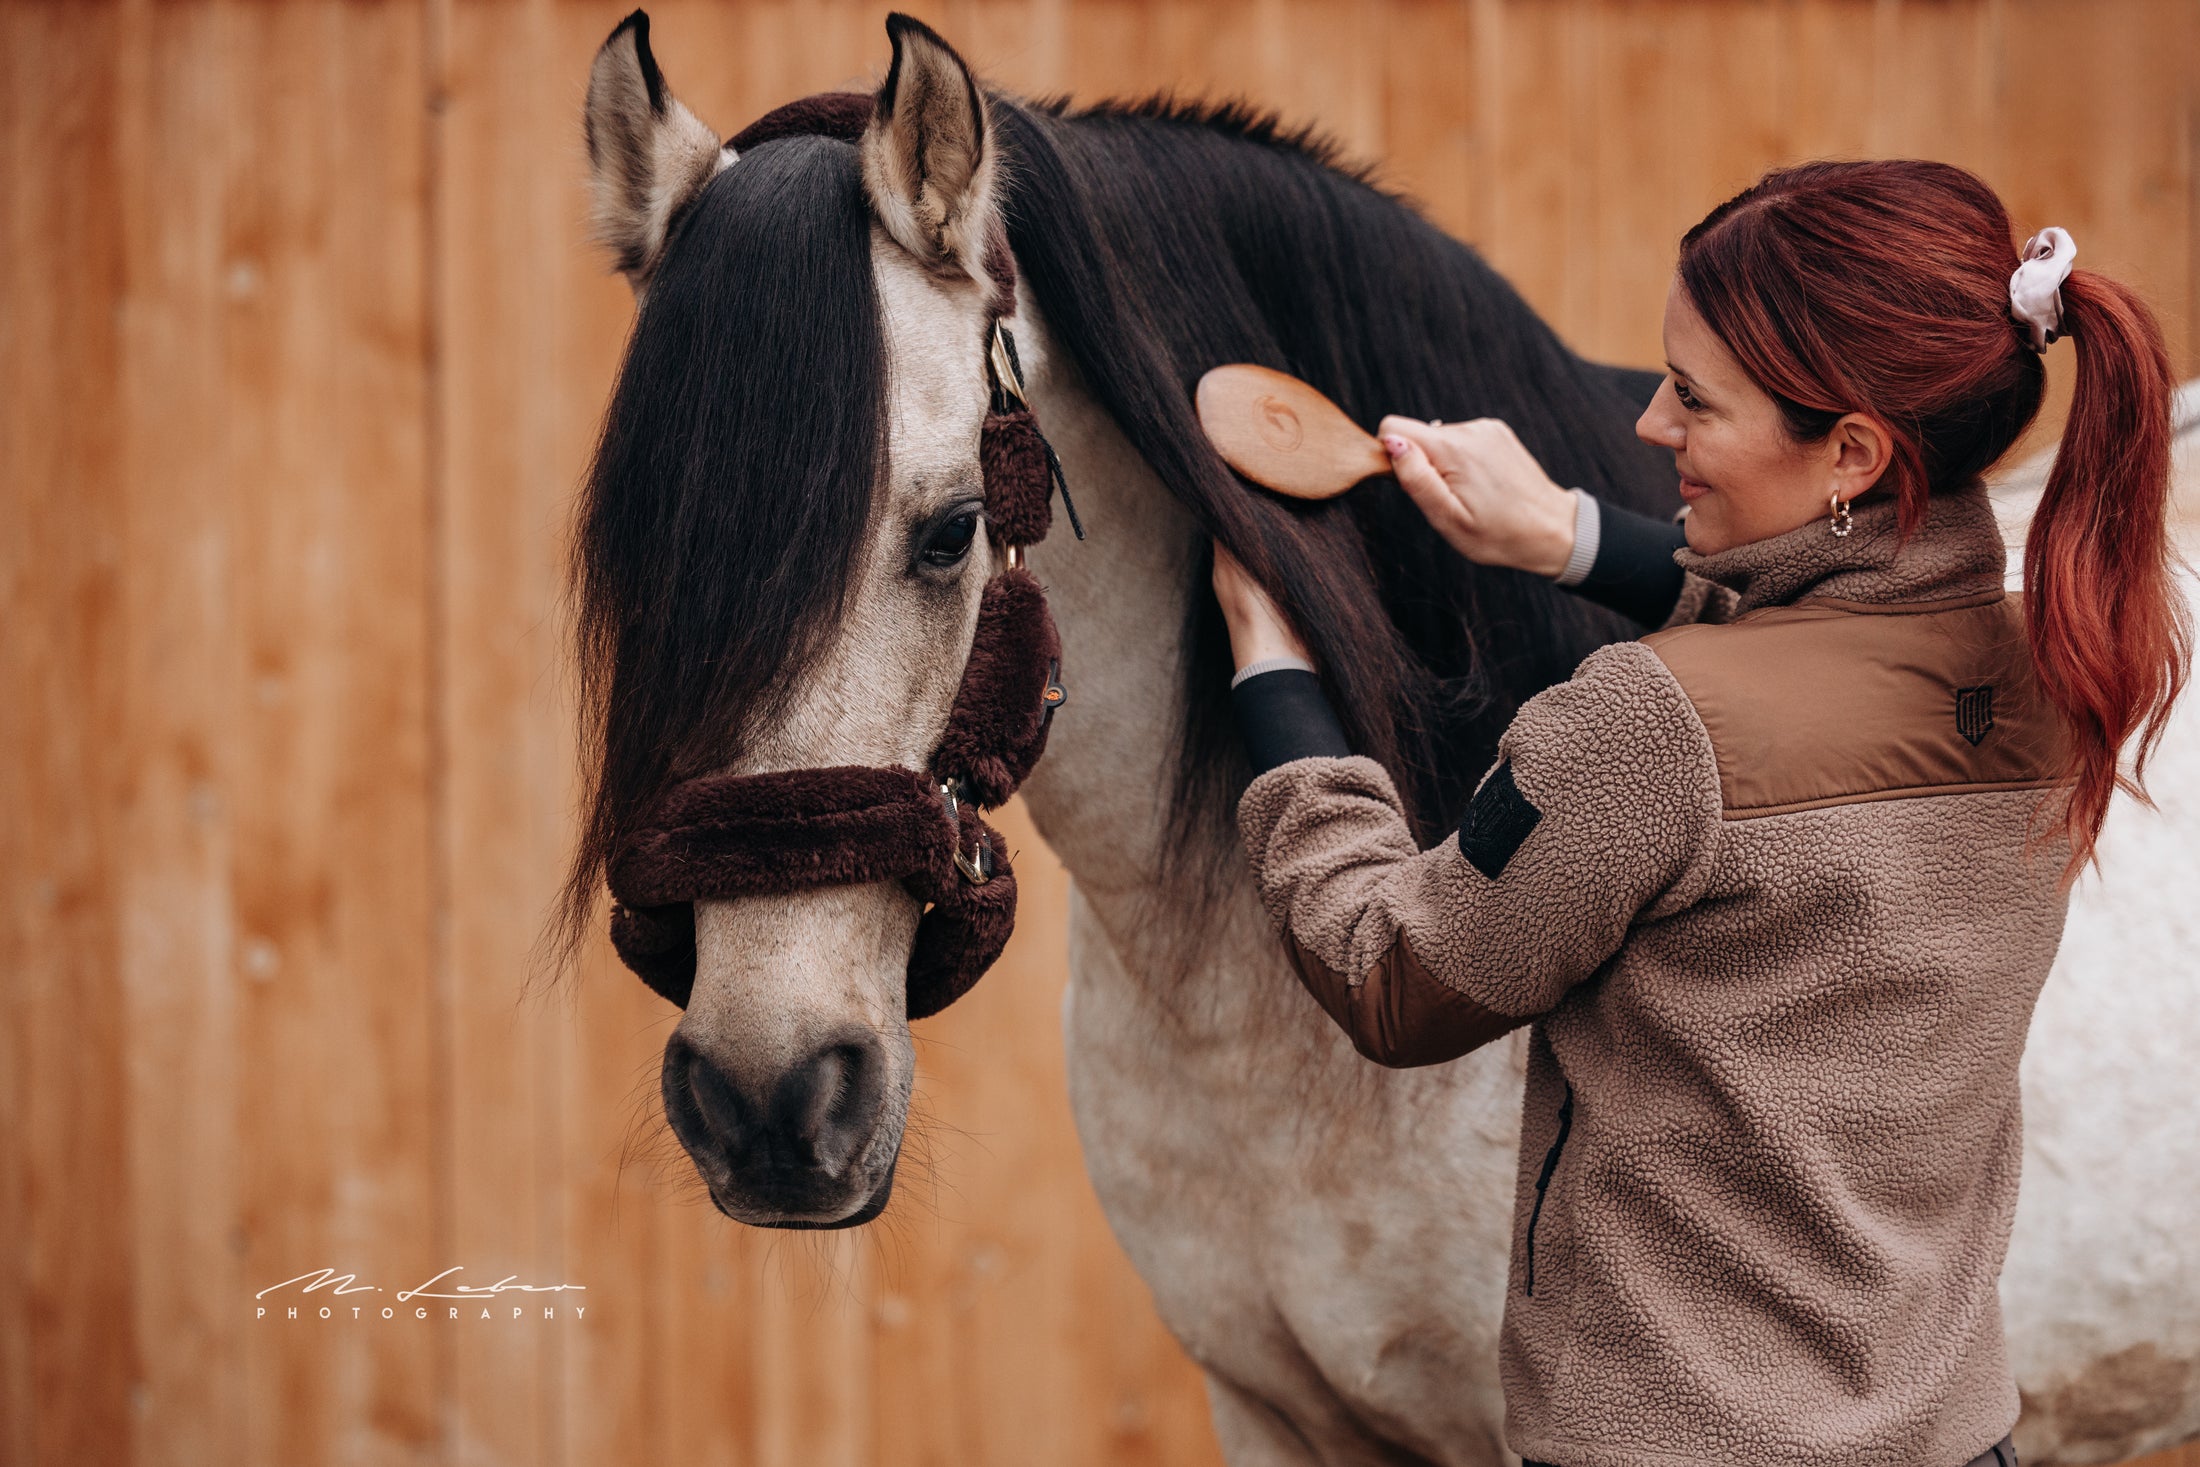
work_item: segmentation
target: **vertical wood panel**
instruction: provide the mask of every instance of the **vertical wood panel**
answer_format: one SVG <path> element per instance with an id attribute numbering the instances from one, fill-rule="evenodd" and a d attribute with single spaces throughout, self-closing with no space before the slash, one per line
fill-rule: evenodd
<path id="1" fill-rule="evenodd" d="M 574 767 L 559 585 L 568 516 L 632 310 L 585 243 L 578 109 L 589 55 L 626 6 L 565 0 L 303 0 L 282 4 L 0 4 L 0 471 L 10 516 L 1 544 L 0 795 L 8 912 L 0 949 L 0 1462 L 1211 1463 L 1202 1390 L 1106 1231 L 1077 1156 L 1062 1083 L 1059 1020 L 1066 878 L 1012 806 L 1025 904 L 1016 941 L 983 988 L 919 1032 L 919 1122 L 890 1224 L 857 1237 L 789 1238 L 739 1230 L 712 1212 L 658 1115 L 655 1068 L 673 1015 L 593 943 L 569 987 L 527 993 L 530 954 L 569 840 Z M 1662 293 L 1680 231 L 1768 165 L 1804 157 L 1920 152 L 1982 169 L 2025 231 L 2055 221 L 2158 305 L 2183 370 L 2194 370 L 2200 15 L 2186 0 L 2119 0 L 2087 9 L 2022 0 L 946 0 L 927 14 L 997 81 L 1028 93 L 1241 95 L 1323 127 L 1491 257 L 1578 348 L 1616 360 L 1655 361 Z M 652 8 L 658 52 L 677 91 L 724 132 L 793 95 L 874 80 L 886 60 L 878 8 L 858 0 L 675 0 Z M 323 1263 L 393 1282 L 418 1267 L 585 1282 L 585 1326 L 254 1325 L 249 1290 Z M 2049 363 L 2059 406 L 2073 366 L 2067 345 Z"/>
<path id="2" fill-rule="evenodd" d="M 247 980 L 240 1005 L 239 1152 L 248 1271 L 271 1282 L 321 1265 L 359 1271 L 387 1289 L 431 1247 L 437 1131 L 431 1103 L 432 1004 L 426 617 L 428 606 L 421 16 L 416 5 L 304 4 L 236 12 L 207 7 L 208 23 L 223 26 L 234 82 L 224 89 L 221 245 L 227 300 L 215 349 L 175 369 L 214 371 L 222 387 L 235 542 L 234 631 L 242 682 L 230 711 L 235 768 L 233 889 L 238 962 Z M 260 1325 L 247 1334 L 252 1460 L 345 1463 L 396 1460 L 439 1443 L 438 1387 L 417 1336 L 373 1316 L 390 1299 L 370 1294 L 329 1304 L 357 1319 Z"/>
<path id="3" fill-rule="evenodd" d="M 249 1378 L 243 1367 L 246 1236 L 240 1225 L 237 1022 L 241 983 L 229 896 L 238 772 L 232 735 L 240 685 L 231 591 L 237 577 L 220 352 L 229 294 L 222 228 L 226 156 L 204 140 L 229 136 L 227 35 L 205 6 L 127 10 L 115 57 L 121 65 L 119 213 L 125 232 L 120 495 L 126 525 L 124 610 L 131 787 L 124 806 L 118 887 L 126 911 L 121 958 L 130 1033 L 131 1178 L 136 1197 L 164 1200 L 136 1229 L 137 1335 L 142 1344 L 139 1463 L 185 1464 L 242 1458 Z"/>
<path id="4" fill-rule="evenodd" d="M 2194 56 L 2200 55 L 2200 11 L 2181 0 L 2133 4 L 2127 21 L 2077 47 L 2051 7 L 2032 0 L 2007 0 L 1999 83 L 2003 166 L 1993 178 L 2021 236 L 2049 224 L 2063 224 L 2081 244 L 2083 266 L 2111 274 L 2140 291 L 2160 314 L 2174 358 L 2192 372 L 2197 344 L 2192 275 L 2200 244 L 2193 195 L 2192 121 L 2196 97 Z M 2067 410 L 2077 364 L 2075 343 L 2064 341 L 2049 351 L 2050 408 L 2030 442 L 2050 442 Z"/>
<path id="5" fill-rule="evenodd" d="M 1706 52 L 1712 27 L 1691 24 L 1700 18 L 1680 4 L 1600 4 L 1588 37 L 1590 71 L 1598 80 L 1582 99 L 1589 132 L 1586 169 L 1572 165 L 1592 203 L 1569 218 L 1568 275 L 1582 284 L 1568 296 L 1571 343 L 1590 355 L 1651 364 L 1662 359 L 1655 330 L 1665 295 L 1676 218 L 1699 195 L 1706 161 L 1726 154 L 1740 128 L 1737 99 L 1705 97 L 1717 56 Z M 1642 246 L 1651 241 L 1668 242 L 1665 252 Z"/>
<path id="6" fill-rule="evenodd" d="M 1562 0 L 1558 3 L 1478 6 L 1478 25 L 1488 36 L 1482 83 L 1482 124 L 1492 168 L 1483 182 L 1488 199 L 1476 244 L 1563 336 L 1577 341 L 1585 331 L 1588 275 L 1573 253 L 1578 221 L 1588 218 L 1593 158 L 1590 111 L 1595 103 L 1588 51 L 1593 39 L 1585 0 Z"/>
<path id="7" fill-rule="evenodd" d="M 523 1002 L 533 930 L 555 885 L 573 762 L 558 659 L 557 580 L 559 529 L 576 437 L 562 420 L 555 376 L 560 333 L 582 296 L 565 265 L 576 221 L 555 181 L 579 162 L 571 118 L 550 115 L 551 13 L 547 4 L 438 6 L 428 81 L 438 120 L 431 247 L 438 344 L 435 385 L 437 619 L 433 687 L 442 770 L 437 866 L 444 879 L 439 1011 L 447 1028 L 438 1267 L 461 1263 L 469 1280 L 582 1278 L 565 1244 L 560 1145 L 563 1015 L 554 1004 Z M 457 1462 L 565 1462 L 564 1418 L 555 1405 L 571 1328 L 504 1328 L 439 1331 L 436 1341 L 450 1371 L 452 1455 Z M 550 1300 L 566 1316 L 575 1300 Z"/>
<path id="8" fill-rule="evenodd" d="M 1381 88 L 1381 138 L 1367 156 L 1378 159 L 1382 178 L 1416 200 L 1425 215 L 1455 236 L 1470 237 L 1476 215 L 1472 201 L 1488 163 L 1481 149 L 1474 95 L 1478 59 L 1470 0 L 1395 0 L 1386 7 L 1380 48 L 1385 67 Z"/>
<path id="9" fill-rule="evenodd" d="M 122 253 L 116 217 L 116 16 L 111 8 L 0 10 L 0 124 L 5 134 L 5 306 L 0 308 L 0 456 L 10 510 L 0 554 L 7 617 L 0 655 L 8 696 L 1 697 L 0 852 L 9 876 L 5 944 L 5 1188 L 0 1188 L 7 1372 L 0 1446 L 21 1462 L 127 1461 L 133 1436 L 132 1387 L 140 1362 L 131 1321 L 136 1297 L 125 1078 L 127 1036 L 119 978 L 118 825 L 129 751 L 108 738 L 123 705 L 123 525 L 116 490 L 119 346 L 112 312 L 122 292 Z"/>

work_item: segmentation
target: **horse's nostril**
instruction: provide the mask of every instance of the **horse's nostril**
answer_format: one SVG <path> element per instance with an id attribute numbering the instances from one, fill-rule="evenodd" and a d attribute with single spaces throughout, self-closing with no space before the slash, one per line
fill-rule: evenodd
<path id="1" fill-rule="evenodd" d="M 681 1061 L 681 1095 L 702 1132 L 718 1140 L 729 1165 L 740 1166 L 757 1129 L 755 1115 L 757 1107 L 747 1103 L 725 1072 L 694 1049 L 688 1047 Z"/>
<path id="2" fill-rule="evenodd" d="M 707 1176 L 718 1175 L 743 1193 L 767 1194 L 840 1180 L 856 1166 L 879 1121 L 887 1068 L 882 1044 L 865 1029 L 840 1033 L 762 1085 L 745 1086 L 677 1032 L 667 1044 L 662 1085 L 668 1120 Z"/>
<path id="3" fill-rule="evenodd" d="M 853 1160 L 875 1123 L 884 1066 L 876 1039 L 865 1033 L 823 1047 L 781 1079 L 775 1097 L 774 1116 L 797 1152 L 807 1152 L 812 1165 L 830 1173 L 839 1173 Z"/>

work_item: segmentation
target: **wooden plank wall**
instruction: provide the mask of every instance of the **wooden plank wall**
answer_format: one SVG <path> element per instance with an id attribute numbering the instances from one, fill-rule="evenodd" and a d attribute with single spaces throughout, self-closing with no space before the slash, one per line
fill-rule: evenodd
<path id="1" fill-rule="evenodd" d="M 670 1011 L 596 953 L 573 988 L 523 997 L 528 956 L 565 848 L 573 776 L 557 585 L 565 516 L 629 317 L 624 290 L 583 247 L 577 112 L 588 58 L 622 6 L 529 0 L 50 3 L 0 2 L 0 812 L 0 1462 L 52 1464 L 1195 1463 L 1215 1460 L 1198 1385 L 1112 1243 L 1085 1184 L 1064 1102 L 1058 1024 L 1065 880 L 1012 811 L 1027 913 L 1004 967 L 921 1036 L 919 1159 L 889 1224 L 860 1237 L 766 1237 L 711 1213 L 656 1120 L 655 1070 Z M 1493 258 L 1582 349 L 1649 363 L 1672 246 L 1682 228 L 1769 163 L 1811 155 L 1918 152 L 1977 166 L 2003 190 L 2022 228 L 2059 223 L 2158 302 L 2183 370 L 2195 369 L 2200 26 L 2188 1 L 1820 0 L 1233 0 L 951 0 L 926 14 L 999 81 L 1032 92 L 1234 91 L 1321 121 Z M 792 95 L 873 76 L 884 61 L 881 7 L 838 0 L 682 3 L 656 10 L 657 49 L 681 95 L 724 131 Z M 469 1279 L 583 1282 L 588 1319 L 254 1319 L 256 1289 L 328 1265 L 394 1289 L 456 1263 Z"/>

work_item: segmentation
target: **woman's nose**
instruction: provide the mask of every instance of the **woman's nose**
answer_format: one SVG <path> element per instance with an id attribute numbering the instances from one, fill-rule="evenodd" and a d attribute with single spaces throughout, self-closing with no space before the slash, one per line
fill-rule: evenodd
<path id="1" fill-rule="evenodd" d="M 1685 447 L 1686 439 L 1685 425 L 1672 415 L 1661 410 L 1666 390 L 1661 388 L 1660 393 L 1642 413 L 1634 428 L 1639 439 L 1650 445 L 1678 451 Z"/>

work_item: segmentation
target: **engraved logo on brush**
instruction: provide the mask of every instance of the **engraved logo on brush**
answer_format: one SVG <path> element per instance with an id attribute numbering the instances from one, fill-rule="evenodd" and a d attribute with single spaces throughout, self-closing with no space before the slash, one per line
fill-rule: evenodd
<path id="1" fill-rule="evenodd" d="M 1288 405 L 1269 395 L 1263 395 L 1256 400 L 1258 430 L 1264 441 L 1272 448 L 1281 452 L 1292 452 L 1299 448 L 1303 440 L 1303 427 L 1295 411 Z"/>

